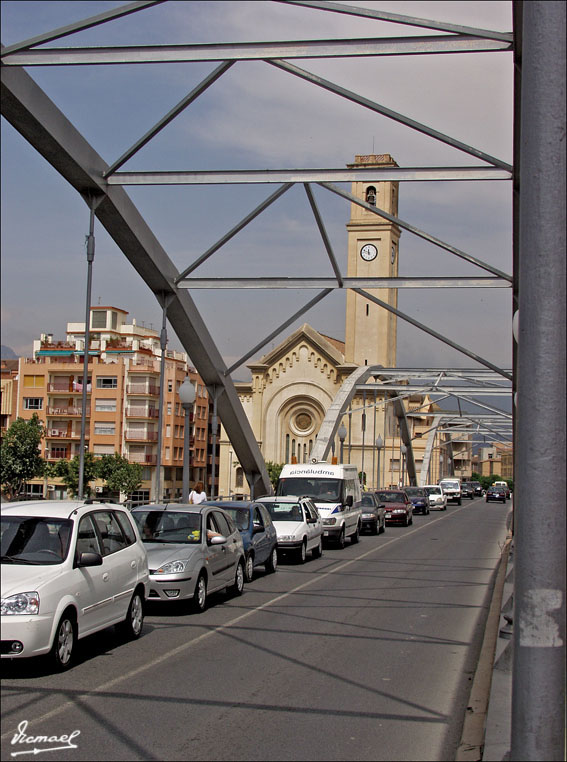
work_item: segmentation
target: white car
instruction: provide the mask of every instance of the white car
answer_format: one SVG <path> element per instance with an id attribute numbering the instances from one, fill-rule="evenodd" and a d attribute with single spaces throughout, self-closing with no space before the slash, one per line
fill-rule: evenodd
<path id="1" fill-rule="evenodd" d="M 426 492 L 428 496 L 430 509 L 443 510 L 447 510 L 447 497 L 440 485 L 425 485 L 423 488 Z"/>
<path id="2" fill-rule="evenodd" d="M 149 576 L 146 552 L 129 511 L 118 505 L 85 501 L 27 501 L 1 506 L 1 527 L 2 583 L 1 588 L 1 658 L 21 658 L 49 654 L 54 667 L 62 671 L 72 665 L 77 640 L 113 625 L 118 625 L 126 637 L 134 639 L 141 635 Z"/>
<path id="3" fill-rule="evenodd" d="M 319 558 L 322 554 L 323 531 L 322 520 L 311 498 L 302 497 L 286 496 L 284 497 L 264 497 L 255 501 L 264 505 L 269 512 L 277 532 L 278 540 L 278 553 L 289 553 L 295 556 L 300 563 L 305 563 L 307 552 L 311 551 L 313 558 Z"/>

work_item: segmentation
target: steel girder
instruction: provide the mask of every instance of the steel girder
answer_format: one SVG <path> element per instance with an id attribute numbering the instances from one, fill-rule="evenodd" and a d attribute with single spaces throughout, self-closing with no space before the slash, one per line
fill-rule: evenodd
<path id="1" fill-rule="evenodd" d="M 226 374 L 226 366 L 204 322 L 188 292 L 174 286 L 179 272 L 135 206 L 121 187 L 110 187 L 103 177 L 108 165 L 23 69 L 3 66 L 1 72 L 1 113 L 12 125 L 81 195 L 90 206 L 96 204 L 95 215 L 162 305 L 168 299 L 167 317 L 210 392 L 218 397 L 218 412 L 249 482 L 252 494 L 257 489 L 270 495 L 272 488 L 261 453 L 231 379 Z"/>

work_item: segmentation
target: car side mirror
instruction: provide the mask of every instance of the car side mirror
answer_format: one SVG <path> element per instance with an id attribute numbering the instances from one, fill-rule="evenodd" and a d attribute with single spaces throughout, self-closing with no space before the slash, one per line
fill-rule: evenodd
<path id="1" fill-rule="evenodd" d="M 352 495 L 348 495 L 346 498 L 345 504 L 349 507 L 352 507 L 354 502 L 353 497 Z"/>
<path id="2" fill-rule="evenodd" d="M 261 525 L 257 523 L 254 523 L 253 528 L 253 534 L 257 534 L 262 532 L 264 531 L 264 527 Z"/>
<path id="3" fill-rule="evenodd" d="M 380 503 L 378 507 L 380 508 L 384 508 L 386 507 L 384 503 Z"/>
<path id="4" fill-rule="evenodd" d="M 216 535 L 211 538 L 207 541 L 211 545 L 219 545 L 226 544 L 228 539 L 224 536 L 220 535 Z"/>
<path id="5" fill-rule="evenodd" d="M 100 566 L 103 562 L 102 557 L 99 553 L 93 552 L 81 552 L 77 560 L 76 567 L 89 567 Z"/>

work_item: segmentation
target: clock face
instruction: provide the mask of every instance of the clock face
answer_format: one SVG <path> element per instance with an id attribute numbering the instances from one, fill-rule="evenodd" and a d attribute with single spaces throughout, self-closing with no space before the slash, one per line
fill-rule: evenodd
<path id="1" fill-rule="evenodd" d="M 376 246 L 372 244 L 366 244 L 361 248 L 360 253 L 361 258 L 366 261 L 371 261 L 375 259 L 377 255 L 378 251 Z"/>

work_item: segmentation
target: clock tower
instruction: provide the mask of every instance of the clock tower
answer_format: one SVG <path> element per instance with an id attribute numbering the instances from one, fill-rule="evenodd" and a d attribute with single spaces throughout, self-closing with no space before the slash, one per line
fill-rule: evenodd
<path id="1" fill-rule="evenodd" d="M 359 366 L 380 364 L 386 367 L 396 367 L 397 317 L 375 303 L 347 289 L 345 341 L 345 361 Z M 396 277 L 398 273 L 398 261 L 400 229 L 397 225 L 352 202 L 350 219 L 347 224 L 348 238 L 348 254 L 347 277 Z M 391 181 L 353 181 L 351 193 L 369 204 L 397 216 L 399 183 Z M 346 166 L 356 169 L 367 169 L 399 166 L 389 154 L 355 155 L 355 163 Z M 371 294 L 393 306 L 397 307 L 397 289 L 376 289 L 364 288 Z"/>

